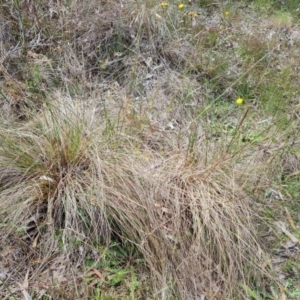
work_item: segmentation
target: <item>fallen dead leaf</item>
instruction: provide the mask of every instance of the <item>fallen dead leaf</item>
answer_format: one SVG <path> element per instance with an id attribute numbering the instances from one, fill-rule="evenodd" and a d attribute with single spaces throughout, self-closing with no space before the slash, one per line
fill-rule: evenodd
<path id="1" fill-rule="evenodd" d="M 224 299 L 226 298 L 222 295 L 213 293 L 203 292 L 202 292 L 204 296 L 208 297 L 212 297 L 213 299 L 215 298 L 220 299 Z"/>
<path id="2" fill-rule="evenodd" d="M 38 240 L 40 236 L 40 234 L 38 233 L 33 242 L 32 247 L 35 248 L 37 247 Z"/>
<path id="3" fill-rule="evenodd" d="M 291 228 L 295 230 L 296 228 L 293 220 L 291 216 L 287 207 L 285 207 L 286 217 L 287 215 L 287 220 L 288 220 L 291 227 Z"/>
<path id="4" fill-rule="evenodd" d="M 29 270 L 27 270 L 27 274 L 26 272 L 25 278 L 23 282 L 22 286 L 24 289 L 28 290 L 29 286 L 28 275 L 29 277 Z"/>
<path id="5" fill-rule="evenodd" d="M 287 230 L 286 225 L 284 222 L 280 221 L 276 221 L 275 223 L 274 221 L 274 225 L 287 236 L 293 241 L 291 242 L 298 243 L 299 241 L 297 237 L 296 237 Z"/>
<path id="6" fill-rule="evenodd" d="M 33 300 L 26 290 L 23 286 L 22 284 L 18 283 L 18 284 L 20 287 L 22 293 L 23 293 L 25 300 Z"/>
<path id="7" fill-rule="evenodd" d="M 93 269 L 93 273 L 96 275 L 104 282 L 106 281 L 104 276 L 103 275 L 99 270 L 95 269 Z"/>

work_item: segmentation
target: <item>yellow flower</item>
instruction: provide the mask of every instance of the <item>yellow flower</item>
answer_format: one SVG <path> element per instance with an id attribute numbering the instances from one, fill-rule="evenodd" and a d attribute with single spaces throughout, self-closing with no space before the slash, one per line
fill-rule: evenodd
<path id="1" fill-rule="evenodd" d="M 227 10 L 225 13 L 226 16 L 229 16 L 230 14 L 229 10 L 228 12 Z"/>
<path id="2" fill-rule="evenodd" d="M 167 2 L 161 2 L 160 6 L 161 5 L 162 7 L 166 7 L 170 4 Z"/>
<path id="3" fill-rule="evenodd" d="M 180 9 L 183 9 L 184 8 L 184 4 L 182 3 L 178 5 L 179 10 Z"/>
<path id="4" fill-rule="evenodd" d="M 243 103 L 243 99 L 242 98 L 238 98 L 236 101 L 237 104 L 240 105 Z"/>
<path id="5" fill-rule="evenodd" d="M 189 11 L 189 15 L 193 17 L 197 17 L 199 15 L 195 12 L 191 11 L 190 13 Z"/>

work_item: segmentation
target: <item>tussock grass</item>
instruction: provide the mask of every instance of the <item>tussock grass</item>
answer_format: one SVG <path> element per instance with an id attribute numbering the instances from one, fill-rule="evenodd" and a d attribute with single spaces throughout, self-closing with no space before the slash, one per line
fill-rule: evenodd
<path id="1" fill-rule="evenodd" d="M 94 238 L 98 240 L 106 223 L 101 223 L 101 212 L 91 205 L 89 200 L 93 192 L 98 170 L 93 161 L 94 157 L 93 150 L 94 144 L 91 126 L 93 124 L 92 115 L 76 106 L 67 98 L 48 105 L 24 127 L 6 128 L 1 132 L 1 165 L 2 169 L 1 182 L 1 219 L 9 225 L 12 221 L 14 226 L 25 226 L 26 221 L 32 217 L 37 224 L 42 220 L 44 226 L 63 228 L 65 237 L 71 236 L 76 237 L 76 233 L 94 232 Z"/>
<path id="2" fill-rule="evenodd" d="M 201 294 L 206 294 L 211 296 L 215 293 L 220 295 L 224 290 L 226 295 L 234 295 L 232 283 L 244 279 L 244 267 L 250 269 L 260 261 L 259 249 L 251 223 L 252 218 L 247 197 L 227 172 L 226 163 L 222 162 L 218 165 L 205 165 L 202 160 L 191 166 L 184 156 L 176 155 L 170 157 L 158 167 L 155 171 L 143 173 L 137 168 L 134 183 L 124 182 L 131 190 L 124 190 L 120 186 L 116 191 L 123 191 L 118 196 L 119 200 L 114 208 L 114 220 L 122 230 L 124 235 L 140 245 L 142 252 L 156 279 L 157 288 L 160 292 L 160 298 L 176 298 L 193 299 Z M 169 285 L 170 291 L 164 285 Z M 226 181 L 226 185 L 221 184 Z"/>
<path id="3" fill-rule="evenodd" d="M 246 281 L 260 275 L 254 269 L 259 266 L 263 259 L 254 229 L 250 206 L 250 198 L 243 192 L 235 178 L 234 159 L 225 153 L 222 155 L 216 146 L 218 153 L 208 153 L 204 143 L 194 146 L 193 150 L 197 155 L 169 150 L 168 156 L 159 156 L 151 149 L 137 147 L 136 139 L 128 137 L 124 138 L 122 132 L 115 131 L 113 136 L 109 136 L 91 110 L 82 110 L 82 106 L 67 98 L 62 98 L 47 106 L 23 128 L 7 129 L 1 132 L 1 166 L 3 170 L 1 180 L 1 219 L 7 228 L 24 228 L 25 234 L 29 234 L 26 227 L 30 221 L 34 221 L 40 234 L 40 243 L 50 245 L 55 243 L 57 229 L 62 231 L 63 246 L 69 248 L 76 241 L 90 244 L 108 241 L 112 236 L 123 242 L 127 241 L 137 247 L 143 256 L 152 278 L 151 283 L 155 288 L 157 297 L 162 299 L 173 298 L 193 299 L 202 294 L 211 295 L 215 294 L 236 295 L 237 291 L 232 282 Z M 248 274 L 246 279 L 245 268 Z"/>

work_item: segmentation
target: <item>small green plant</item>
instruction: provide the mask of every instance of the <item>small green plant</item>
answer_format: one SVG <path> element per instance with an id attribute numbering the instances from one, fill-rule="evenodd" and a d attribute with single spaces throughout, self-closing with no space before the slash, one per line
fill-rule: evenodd
<path id="1" fill-rule="evenodd" d="M 119 287 L 121 288 L 119 297 L 129 297 L 134 300 L 139 292 L 140 282 L 138 279 L 137 274 L 138 269 L 137 264 L 140 264 L 140 260 L 136 257 L 132 257 L 131 246 L 127 249 L 118 242 L 113 242 L 109 247 L 101 250 L 101 261 L 87 260 L 86 259 L 85 264 L 87 268 L 95 269 L 100 271 L 102 278 L 95 290 L 95 295 L 96 299 L 105 299 L 102 297 L 109 297 L 107 292 L 103 292 L 103 290 L 112 290 Z M 87 279 L 88 283 L 94 281 L 94 276 Z"/>

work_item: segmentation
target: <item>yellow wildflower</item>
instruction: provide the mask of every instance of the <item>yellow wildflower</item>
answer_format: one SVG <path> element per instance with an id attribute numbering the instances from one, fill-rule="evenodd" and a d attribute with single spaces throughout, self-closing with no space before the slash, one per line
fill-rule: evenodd
<path id="1" fill-rule="evenodd" d="M 226 16 L 229 16 L 230 14 L 229 10 L 228 12 L 227 10 L 225 13 Z"/>
<path id="2" fill-rule="evenodd" d="M 243 99 L 242 98 L 238 98 L 236 101 L 237 104 L 240 105 L 243 103 Z"/>
<path id="3" fill-rule="evenodd" d="M 162 7 L 166 7 L 170 4 L 167 2 L 161 2 L 160 6 L 161 5 Z"/>
<path id="4" fill-rule="evenodd" d="M 180 9 L 183 9 L 184 8 L 184 4 L 182 3 L 178 5 L 179 10 Z"/>
<path id="5" fill-rule="evenodd" d="M 189 11 L 189 15 L 193 17 L 197 17 L 199 15 L 195 12 L 191 11 L 190 13 Z"/>

